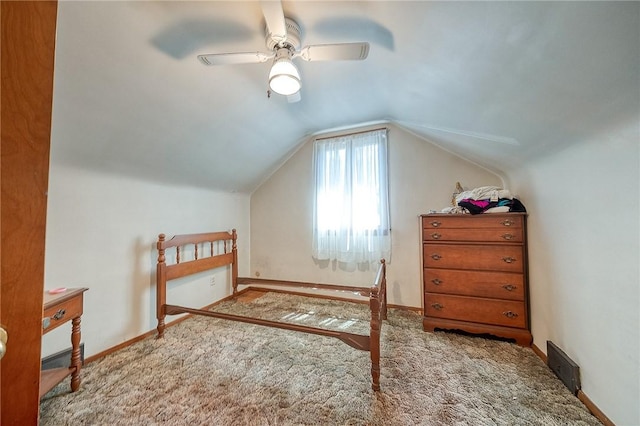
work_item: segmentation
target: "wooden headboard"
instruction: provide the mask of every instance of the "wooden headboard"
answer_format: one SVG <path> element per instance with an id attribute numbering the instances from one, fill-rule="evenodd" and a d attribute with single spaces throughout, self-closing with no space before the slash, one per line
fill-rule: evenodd
<path id="1" fill-rule="evenodd" d="M 166 312 L 166 285 L 167 281 L 194 274 L 227 265 L 231 265 L 233 293 L 237 293 L 237 279 L 238 275 L 237 256 L 237 235 L 234 228 L 231 232 L 221 232 L 181 235 L 177 235 L 166 241 L 165 233 L 159 235 L 157 245 L 158 254 L 157 273 L 157 306 L 158 330 L 165 328 L 164 319 Z M 168 253 L 172 253 L 172 262 L 167 264 Z M 184 259 L 188 252 L 189 260 Z"/>

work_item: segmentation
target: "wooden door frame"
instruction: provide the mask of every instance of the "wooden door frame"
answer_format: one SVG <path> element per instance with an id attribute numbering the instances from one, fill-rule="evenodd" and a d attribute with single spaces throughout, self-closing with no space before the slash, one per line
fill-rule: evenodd
<path id="1" fill-rule="evenodd" d="M 6 354 L 0 363 L 0 423 L 7 425 L 34 425 L 38 423 L 39 403 L 40 361 L 44 275 L 45 236 L 53 87 L 54 54 L 57 11 L 57 1 L 2 1 L 0 10 L 2 25 L 1 54 L 1 120 L 0 171 L 1 200 L 0 205 L 1 260 L 0 293 L 0 322 L 7 331 L 9 337 Z"/>

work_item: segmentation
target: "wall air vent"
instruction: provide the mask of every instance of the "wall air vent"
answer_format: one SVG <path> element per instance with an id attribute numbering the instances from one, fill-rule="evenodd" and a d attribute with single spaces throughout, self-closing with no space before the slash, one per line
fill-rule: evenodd
<path id="1" fill-rule="evenodd" d="M 575 396 L 580 388 L 581 388 L 579 370 L 579 366 L 572 360 L 557 346 L 552 341 L 547 341 L 547 365 L 565 385 Z"/>

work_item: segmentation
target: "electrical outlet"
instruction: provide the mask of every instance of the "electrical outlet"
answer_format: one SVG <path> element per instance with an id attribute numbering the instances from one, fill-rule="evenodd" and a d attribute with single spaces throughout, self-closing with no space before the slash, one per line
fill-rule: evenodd
<path id="1" fill-rule="evenodd" d="M 216 280 L 215 276 L 212 276 L 210 279 L 210 286 L 214 286 L 216 284 Z"/>

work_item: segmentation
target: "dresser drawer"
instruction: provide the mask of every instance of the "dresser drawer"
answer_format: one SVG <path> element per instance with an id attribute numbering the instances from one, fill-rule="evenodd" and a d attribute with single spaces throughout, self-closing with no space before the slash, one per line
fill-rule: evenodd
<path id="1" fill-rule="evenodd" d="M 425 296 L 425 301 L 424 312 L 426 317 L 431 317 L 474 322 L 479 323 L 512 327 L 522 328 L 526 327 L 526 318 L 525 303 L 523 302 L 449 295 L 433 293 L 427 293 Z"/>
<path id="2" fill-rule="evenodd" d="M 462 228 L 471 228 L 475 229 L 482 228 L 497 228 L 502 229 L 523 228 L 523 216 L 519 214 L 515 214 L 511 215 L 507 214 L 484 214 L 482 215 L 431 215 L 422 217 L 422 224 L 423 229 Z"/>
<path id="3" fill-rule="evenodd" d="M 524 275 L 520 273 L 510 273 L 470 271 L 426 268 L 424 271 L 423 277 L 424 281 L 424 291 L 427 293 L 443 293 L 459 295 L 525 301 Z"/>
<path id="4" fill-rule="evenodd" d="M 469 241 L 492 242 L 505 242 L 522 243 L 523 239 L 523 228 L 486 228 L 476 229 L 454 228 L 443 228 L 439 229 L 431 228 L 423 228 L 423 241 Z"/>
<path id="5" fill-rule="evenodd" d="M 74 297 L 67 300 L 58 302 L 49 307 L 45 305 L 43 314 L 43 318 L 48 318 L 50 322 L 49 322 L 47 327 L 43 329 L 43 334 L 52 330 L 63 324 L 72 318 L 81 316 L 83 311 L 83 301 L 82 297 Z"/>
<path id="6" fill-rule="evenodd" d="M 523 250 L 522 246 L 492 245 L 476 245 L 424 243 L 424 268 L 431 268 L 485 270 L 504 272 L 513 272 L 520 273 L 524 272 L 524 263 Z"/>

